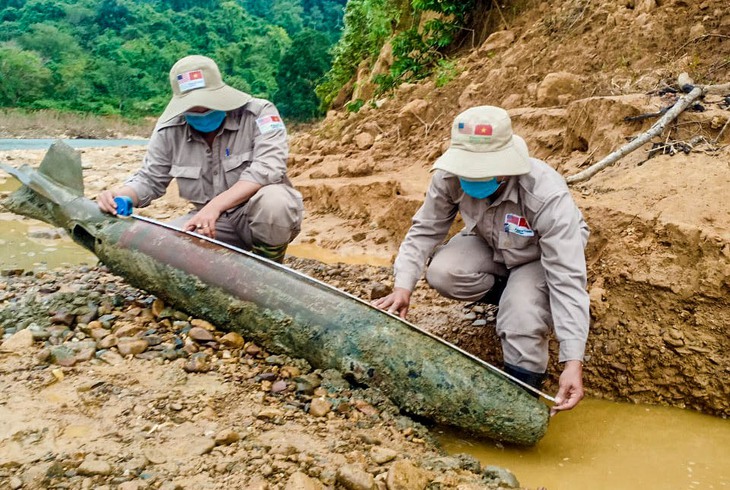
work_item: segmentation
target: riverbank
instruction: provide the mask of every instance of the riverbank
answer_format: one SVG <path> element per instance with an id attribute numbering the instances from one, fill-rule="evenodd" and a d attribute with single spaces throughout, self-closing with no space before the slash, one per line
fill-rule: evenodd
<path id="1" fill-rule="evenodd" d="M 147 118 L 136 121 L 132 121 L 115 116 L 101 116 L 86 114 L 68 113 L 49 110 L 27 111 L 16 109 L 1 109 L 0 114 L 0 138 L 46 138 L 77 139 L 148 138 L 156 122 L 156 118 Z"/>
<path id="2" fill-rule="evenodd" d="M 427 487 L 473 489 L 517 486 L 516 478 L 504 470 L 484 467 L 467 455 L 443 456 L 424 427 L 398 413 L 397 408 L 375 390 L 354 388 L 335 371 L 313 370 L 305 361 L 272 354 L 243 338 L 171 308 L 144 292 L 130 287 L 101 267 L 79 267 L 41 272 L 4 270 L 0 283 L 0 336 L 5 338 L 0 354 L 0 389 L 6 395 L 0 405 L 0 478 L 10 482 L 12 488 L 102 488 L 119 484 L 121 488 L 197 488 L 308 489 L 341 487 L 356 489 L 422 489 Z M 364 285 L 352 271 L 330 266 L 327 275 L 353 293 L 363 293 Z M 323 269 L 318 262 L 295 259 L 292 264 L 303 270 Z"/>

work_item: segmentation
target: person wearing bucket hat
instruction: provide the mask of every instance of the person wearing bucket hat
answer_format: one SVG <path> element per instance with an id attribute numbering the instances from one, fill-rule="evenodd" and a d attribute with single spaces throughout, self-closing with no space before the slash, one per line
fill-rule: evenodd
<path id="1" fill-rule="evenodd" d="M 122 187 L 100 193 L 97 199 L 101 211 L 116 214 L 115 197 L 126 196 L 132 199 L 134 206 L 143 207 L 164 194 L 172 179 L 176 179 L 180 196 L 193 204 L 196 209 L 187 215 L 174 220 L 172 224 L 240 247 L 281 263 L 288 245 L 299 232 L 303 214 L 302 196 L 292 185 L 286 174 L 288 149 L 286 129 L 277 109 L 271 102 L 253 97 L 224 83 L 217 64 L 209 57 L 193 55 L 184 57 L 175 63 L 169 74 L 173 95 L 159 119 L 151 137 L 142 168 L 129 178 Z"/>
<path id="2" fill-rule="evenodd" d="M 547 371 L 549 331 L 553 328 L 559 343 L 559 361 L 564 365 L 552 413 L 573 408 L 583 397 L 582 364 L 589 325 L 589 299 L 586 289 L 587 276 L 584 251 L 589 230 L 562 177 L 544 162 L 530 157 L 525 140 L 513 134 L 510 115 L 499 107 L 481 106 L 468 109 L 457 116 L 452 126 L 450 148 L 432 165 L 434 173 L 423 204 L 414 217 L 394 264 L 395 285 L 392 294 L 374 301 L 374 305 L 405 318 L 409 308 L 411 294 L 430 256 L 426 281 L 441 294 L 453 299 L 499 305 L 495 327 L 502 343 L 504 371 L 540 390 Z M 463 216 L 464 228 L 445 244 L 441 246 L 458 212 Z"/>

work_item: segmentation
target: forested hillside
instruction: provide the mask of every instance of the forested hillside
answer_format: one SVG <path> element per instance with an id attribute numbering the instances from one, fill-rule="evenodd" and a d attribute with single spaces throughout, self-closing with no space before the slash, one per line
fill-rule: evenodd
<path id="1" fill-rule="evenodd" d="M 292 118 L 305 119 L 316 116 L 321 108 L 313 87 L 330 66 L 331 47 L 340 37 L 345 0 L 89 0 L 69 1 L 45 0 L 0 0 L 0 107 L 67 110 L 99 114 L 118 114 L 128 117 L 158 115 L 169 98 L 168 72 L 174 61 L 188 54 L 204 54 L 216 59 L 228 84 L 255 95 L 275 100 L 284 114 Z"/>

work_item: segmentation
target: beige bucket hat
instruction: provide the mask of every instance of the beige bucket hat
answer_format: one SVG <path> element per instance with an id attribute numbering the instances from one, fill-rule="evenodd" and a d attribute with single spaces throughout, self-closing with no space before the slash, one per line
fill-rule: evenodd
<path id="1" fill-rule="evenodd" d="M 218 66 L 213 60 L 207 57 L 198 55 L 191 55 L 178 60 L 169 73 L 173 96 L 160 118 L 159 122 L 165 122 L 197 106 L 205 107 L 216 110 L 230 111 L 242 106 L 252 99 L 252 96 L 231 87 L 223 82 Z"/>
<path id="2" fill-rule="evenodd" d="M 441 169 L 466 179 L 483 180 L 498 176 L 519 175 L 529 173 L 531 167 L 527 145 L 521 137 L 513 134 L 510 116 L 504 109 L 491 106 L 477 106 L 464 111 L 455 118 L 452 128 L 450 148 L 433 164 L 432 170 Z"/>

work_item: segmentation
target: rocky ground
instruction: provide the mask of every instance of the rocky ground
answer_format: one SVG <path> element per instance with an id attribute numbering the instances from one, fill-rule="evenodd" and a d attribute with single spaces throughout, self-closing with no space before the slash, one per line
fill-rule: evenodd
<path id="1" fill-rule="evenodd" d="M 519 486 L 513 474 L 496 467 L 484 467 L 467 455 L 445 456 L 438 451 L 426 428 L 406 417 L 376 391 L 352 388 L 337 372 L 314 370 L 304 361 L 276 355 L 234 333 L 220 332 L 215 326 L 171 308 L 147 293 L 131 288 L 102 268 L 82 268 L 37 272 L 5 269 L 0 284 L 0 393 L 0 479 L 10 488 L 139 488 L 362 489 L 510 488 Z M 377 294 L 379 285 L 363 287 L 360 277 L 364 266 L 325 266 L 312 260 L 292 259 L 293 266 L 331 279 L 354 294 Z"/>

